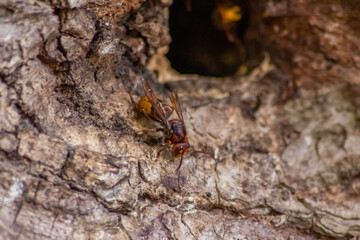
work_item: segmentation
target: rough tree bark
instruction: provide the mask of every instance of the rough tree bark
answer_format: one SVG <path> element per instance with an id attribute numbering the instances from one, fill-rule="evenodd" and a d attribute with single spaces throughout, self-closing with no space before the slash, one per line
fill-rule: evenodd
<path id="1" fill-rule="evenodd" d="M 156 126 L 146 119 L 135 115 L 127 90 L 141 97 L 140 77 L 156 78 L 146 67 L 150 58 L 164 50 L 171 40 L 167 24 L 168 15 L 166 10 L 172 1 L 106 0 L 2 0 L 0 7 L 0 239 L 286 239 L 355 238 L 360 236 L 360 134 L 359 130 L 360 78 L 360 5 L 354 1 L 284 1 L 251 1 L 250 27 L 244 41 L 250 54 L 261 48 L 271 53 L 247 75 L 216 79 L 166 74 L 162 61 L 152 61 L 152 69 L 158 69 L 160 79 L 172 82 L 167 85 L 178 92 L 183 106 L 190 142 L 194 148 L 214 152 L 212 156 L 205 155 L 187 156 L 179 173 L 175 172 L 179 160 L 171 160 L 169 151 L 165 151 L 157 159 L 156 154 L 161 146 L 161 134 L 141 135 L 137 130 Z M 151 82 L 156 91 L 166 100 L 168 92 L 162 85 Z"/>

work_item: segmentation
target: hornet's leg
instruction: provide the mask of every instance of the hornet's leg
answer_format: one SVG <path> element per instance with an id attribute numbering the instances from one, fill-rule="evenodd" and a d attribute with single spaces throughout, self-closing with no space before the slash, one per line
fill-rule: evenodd
<path id="1" fill-rule="evenodd" d="M 127 92 L 129 95 L 132 103 L 135 109 L 136 108 L 137 110 L 137 105 L 134 100 L 132 94 L 129 92 Z"/>
<path id="2" fill-rule="evenodd" d="M 162 147 L 159 151 L 158 150 L 157 157 L 159 157 L 160 153 L 164 150 L 168 148 L 170 145 L 170 143 L 168 142 L 166 142 L 164 147 Z"/>
<path id="3" fill-rule="evenodd" d="M 179 170 L 182 164 L 183 161 L 184 151 L 181 155 L 181 157 L 179 165 L 177 169 L 175 170 L 178 171 Z"/>

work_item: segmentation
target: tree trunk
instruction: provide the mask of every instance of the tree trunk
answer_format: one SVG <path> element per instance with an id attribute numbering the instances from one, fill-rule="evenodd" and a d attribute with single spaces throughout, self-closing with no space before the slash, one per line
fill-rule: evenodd
<path id="1" fill-rule="evenodd" d="M 245 65 L 250 66 L 247 74 L 221 78 L 202 77 L 195 75 L 179 75 L 170 68 L 164 56 L 171 41 L 167 10 L 172 1 L 142 0 L 57 0 L 2 0 L 0 7 L 0 239 L 286 239 L 355 238 L 360 236 L 360 146 L 359 116 L 360 94 L 360 5 L 354 1 L 312 1 L 308 0 L 248 1 L 248 26 L 241 40 L 246 53 Z M 195 149 L 212 154 L 186 154 L 182 167 L 176 171 L 180 159 L 171 159 L 171 150 L 163 151 L 158 158 L 157 153 L 163 144 L 162 133 L 141 133 L 142 129 L 156 128 L 160 125 L 137 113 L 129 98 L 128 91 L 138 100 L 143 94 L 140 78 L 147 78 L 160 98 L 167 101 L 171 89 L 177 92 L 182 106 L 190 144 Z M 156 78 L 167 83 L 165 87 L 157 82 Z"/>

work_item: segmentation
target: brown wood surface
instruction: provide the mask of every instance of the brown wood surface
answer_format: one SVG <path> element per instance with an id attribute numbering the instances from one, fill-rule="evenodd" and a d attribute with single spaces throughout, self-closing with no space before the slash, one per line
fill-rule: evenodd
<path id="1" fill-rule="evenodd" d="M 161 81 L 169 81 L 168 87 L 177 91 L 182 105 L 190 144 L 195 148 L 213 153 L 186 156 L 180 171 L 175 172 L 180 159 L 172 160 L 170 151 L 164 151 L 157 159 L 156 154 L 162 145 L 161 133 L 141 134 L 141 129 L 160 127 L 135 112 L 127 91 L 132 92 L 137 100 L 143 94 L 139 80 L 145 76 L 161 99 L 168 99 L 169 90 L 155 81 L 156 75 L 147 69 L 148 60 L 157 53 L 163 53 L 170 40 L 167 9 L 172 1 L 112 0 L 43 0 L 2 0 L 0 7 L 0 239 L 325 239 L 332 238 L 357 239 L 360 235 L 360 133 L 359 129 L 360 89 L 360 2 L 334 0 L 312 1 L 308 0 L 252 1 L 249 27 L 243 39 L 249 58 L 262 59 L 245 75 L 219 79 L 195 76 L 163 75 L 164 61 L 155 62 Z M 256 56 L 256 50 L 263 53 L 260 58 Z"/>

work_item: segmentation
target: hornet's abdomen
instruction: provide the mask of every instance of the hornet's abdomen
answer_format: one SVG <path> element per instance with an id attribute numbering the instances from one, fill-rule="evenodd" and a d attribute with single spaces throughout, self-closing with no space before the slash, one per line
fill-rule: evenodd
<path id="1" fill-rule="evenodd" d="M 152 116 L 153 116 L 152 105 L 148 98 L 145 96 L 143 96 L 139 101 L 137 107 L 140 110 L 142 110 L 148 114 Z"/>
<path id="2" fill-rule="evenodd" d="M 141 111 L 145 112 L 146 114 L 155 120 L 160 120 L 160 118 L 154 109 L 154 108 L 149 100 L 146 96 L 143 96 L 139 101 L 137 105 L 138 110 Z M 172 113 L 174 109 L 162 100 L 158 99 L 159 104 L 161 109 L 163 110 L 165 118 L 167 119 Z"/>

